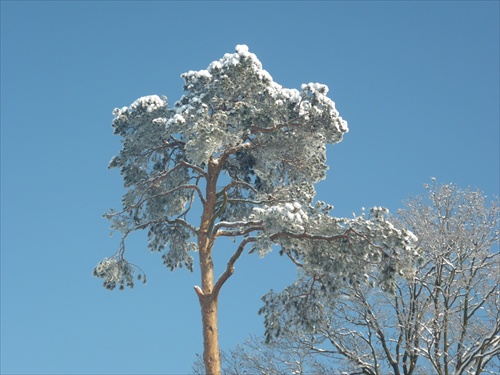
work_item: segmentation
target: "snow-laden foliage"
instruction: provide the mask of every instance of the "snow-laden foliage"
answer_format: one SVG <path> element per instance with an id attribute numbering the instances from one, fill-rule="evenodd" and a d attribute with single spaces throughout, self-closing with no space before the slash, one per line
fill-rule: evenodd
<path id="1" fill-rule="evenodd" d="M 189 161 L 198 166 L 204 166 L 212 156 L 221 154 L 235 148 L 247 151 L 240 155 L 234 154 L 227 166 L 237 176 L 244 180 L 251 168 L 263 180 L 275 184 L 289 178 L 291 182 L 306 180 L 314 183 L 324 177 L 325 166 L 324 143 L 337 143 L 347 131 L 347 125 L 338 114 L 333 102 L 326 96 L 328 89 L 325 85 L 311 83 L 303 86 L 301 91 L 285 88 L 274 82 L 255 55 L 249 52 L 247 47 L 239 45 L 235 54 L 226 54 L 221 60 L 211 63 L 206 70 L 183 73 L 185 95 L 175 104 L 173 114 L 166 118 L 167 130 L 184 135 L 182 139 L 186 142 L 185 149 L 189 156 Z M 288 147 L 282 147 L 285 142 Z"/>
<path id="2" fill-rule="evenodd" d="M 149 250 L 162 253 L 163 263 L 172 270 L 185 265 L 192 272 L 194 264 L 193 252 L 198 252 L 201 280 L 201 287 L 194 287 L 201 305 L 204 342 L 204 363 L 206 373 L 220 374 L 220 355 L 217 330 L 217 301 L 221 287 L 234 272 L 234 265 L 245 249 L 263 256 L 275 246 L 300 269 L 303 274 L 321 281 L 333 298 L 335 291 L 332 283 L 340 278 L 361 279 L 365 274 L 391 290 L 395 272 L 406 273 L 405 257 L 413 251 L 414 235 L 391 225 L 382 209 L 375 207 L 367 218 L 363 215 L 350 219 L 341 219 L 330 216 L 332 206 L 315 200 L 314 184 L 327 177 L 326 146 L 340 142 L 348 129 L 328 95 L 328 86 L 317 83 L 303 84 L 299 90 L 285 88 L 275 82 L 256 57 L 246 46 L 240 45 L 233 54 L 227 54 L 204 70 L 184 72 L 184 95 L 171 107 L 166 98 L 153 95 L 139 98 L 129 106 L 114 110 L 113 132 L 122 137 L 122 150 L 110 163 L 110 168 L 120 168 L 126 190 L 120 211 L 112 210 L 105 215 L 112 223 L 113 230 L 121 232 L 123 236 L 119 252 L 96 267 L 93 274 L 103 279 L 107 288 L 133 286 L 133 271 L 138 268 L 124 260 L 125 241 L 129 234 L 138 230 L 147 230 Z M 212 254 L 217 237 L 231 237 L 237 243 L 223 273 L 216 280 Z"/>
<path id="3" fill-rule="evenodd" d="M 137 279 L 142 281 L 145 285 L 146 281 L 146 277 L 140 268 L 126 261 L 121 254 L 121 256 L 115 256 L 103 259 L 95 268 L 93 272 L 94 276 L 105 279 L 103 284 L 106 289 L 113 290 L 118 284 L 120 290 L 124 290 L 125 286 L 132 288 L 134 285 L 134 268 L 139 269 L 140 273 L 138 274 Z"/>
<path id="4" fill-rule="evenodd" d="M 389 211 L 380 207 L 373 207 L 368 216 L 364 214 L 352 219 L 341 219 L 322 214 L 310 214 L 308 232 L 315 235 L 304 233 L 282 235 L 278 233 L 271 235 L 281 246 L 281 251 L 294 260 L 300 267 L 296 282 L 279 293 L 272 291 L 263 297 L 264 305 L 259 312 L 265 316 L 267 342 L 280 335 L 293 333 L 299 324 L 303 330 L 314 333 L 317 326 L 329 316 L 325 307 L 334 303 L 345 284 L 362 284 L 369 287 L 378 286 L 390 293 L 395 293 L 395 275 L 411 276 L 414 268 L 414 259 L 418 259 L 418 253 L 414 246 L 417 239 L 409 230 L 396 228 L 386 217 Z"/>
<path id="5" fill-rule="evenodd" d="M 184 94 L 171 108 L 166 98 L 153 95 L 140 98 L 129 106 L 114 110 L 113 132 L 122 137 L 123 149 L 110 161 L 110 168 L 120 168 L 126 190 L 122 200 L 122 211 L 111 211 L 104 215 L 112 221 L 112 228 L 123 233 L 124 239 L 132 232 L 141 229 L 148 230 L 149 250 L 162 252 L 165 265 L 172 270 L 183 265 L 193 270 L 193 252 L 200 251 L 206 261 L 218 236 L 225 236 L 241 240 L 225 271 L 214 287 L 215 293 L 233 272 L 233 266 L 247 244 L 250 251 L 263 256 L 275 245 L 306 274 L 322 280 L 332 292 L 337 278 L 363 278 L 365 274 L 376 275 L 378 282 L 390 288 L 394 272 L 406 272 L 402 258 L 413 251 L 414 235 L 391 225 L 383 209 L 374 208 L 368 216 L 363 215 L 350 219 L 333 218 L 330 214 L 332 206 L 315 200 L 314 184 L 326 177 L 326 145 L 340 142 L 348 128 L 328 94 L 328 86 L 317 83 L 302 84 L 300 90 L 285 88 L 275 82 L 254 54 L 245 45 L 238 45 L 234 53 L 212 63 L 205 70 L 184 72 Z M 127 278 L 132 269 L 120 267 L 108 268 L 101 263 L 95 274 L 104 279 L 106 287 L 112 286 L 117 276 Z M 194 206 L 201 210 L 201 221 L 194 222 Z M 124 251 L 119 251 L 114 258 L 121 264 Z"/>

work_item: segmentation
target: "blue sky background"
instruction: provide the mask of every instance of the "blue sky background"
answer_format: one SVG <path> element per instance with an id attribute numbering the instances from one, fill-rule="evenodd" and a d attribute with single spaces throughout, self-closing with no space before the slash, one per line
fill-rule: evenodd
<path id="1" fill-rule="evenodd" d="M 239 44 L 247 44 L 278 84 L 295 89 L 305 82 L 321 82 L 330 86 L 330 96 L 351 128 L 342 143 L 328 149 L 329 178 L 318 186 L 318 198 L 334 204 L 336 216 L 348 216 L 366 206 L 381 205 L 395 211 L 410 194 L 423 194 L 422 185 L 435 176 L 439 182 L 453 182 L 462 187 L 477 187 L 490 197 L 499 192 L 499 1 L 391 2 L 85 2 L 1 1 L 1 374 L 189 374 L 196 353 L 202 353 L 201 316 L 193 286 L 199 283 L 198 275 L 182 269 L 170 273 L 162 264 L 160 255 L 147 252 L 145 235 L 138 234 L 129 238 L 127 260 L 140 265 L 148 275 L 148 284 L 123 292 L 105 290 L 91 272 L 95 264 L 116 251 L 120 236 L 109 237 L 109 223 L 100 216 L 111 207 L 119 208 L 123 189 L 118 170 L 107 171 L 108 161 L 120 150 L 120 140 L 111 133 L 112 109 L 131 104 L 138 97 L 151 94 L 166 95 L 173 104 L 182 94 L 181 72 L 203 69 Z M 252 334 L 263 333 L 262 318 L 257 315 L 260 299 L 270 288 L 279 289 L 292 282 L 295 272 L 290 262 L 274 253 L 267 257 L 245 256 L 236 265 L 236 273 L 223 288 L 220 300 L 220 336 L 222 349 L 229 349 Z M 223 243 L 217 250 L 220 273 L 233 249 Z"/>

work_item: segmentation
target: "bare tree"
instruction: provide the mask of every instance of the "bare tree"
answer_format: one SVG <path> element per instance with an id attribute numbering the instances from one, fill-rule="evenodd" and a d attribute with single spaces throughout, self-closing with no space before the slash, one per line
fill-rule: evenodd
<path id="1" fill-rule="evenodd" d="M 265 340 L 257 336 L 251 336 L 242 344 L 238 345 L 233 349 L 228 352 L 222 352 L 221 355 L 223 361 L 222 372 L 225 375 L 286 375 L 290 374 L 303 375 L 315 375 L 334 374 L 336 369 L 317 356 L 299 342 L 291 340 L 281 340 L 266 344 Z M 197 360 L 193 366 L 193 374 L 200 375 L 204 374 L 204 369 L 202 357 L 198 356 Z"/>
<path id="2" fill-rule="evenodd" d="M 446 375 L 498 373 L 500 366 L 500 320 L 499 211 L 498 198 L 488 206 L 480 191 L 462 190 L 451 184 L 438 186 L 434 184 L 426 186 L 429 196 L 410 199 L 399 213 L 400 224 L 414 233 L 419 239 L 420 255 L 414 258 L 414 271 L 411 277 L 396 277 L 392 291 L 384 290 L 356 275 L 346 278 L 338 278 L 334 295 L 322 293 L 324 275 L 303 273 L 292 287 L 279 294 L 271 293 L 264 297 L 266 304 L 263 309 L 269 341 L 276 340 L 294 351 L 292 343 L 302 351 L 306 350 L 319 356 L 330 358 L 340 373 L 379 375 L 394 374 L 432 374 Z"/>

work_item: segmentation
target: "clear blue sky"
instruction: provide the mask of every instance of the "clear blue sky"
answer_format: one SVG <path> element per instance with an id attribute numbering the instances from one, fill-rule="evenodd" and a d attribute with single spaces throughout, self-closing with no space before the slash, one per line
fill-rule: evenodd
<path id="1" fill-rule="evenodd" d="M 129 240 L 127 258 L 147 271 L 148 284 L 124 292 L 104 290 L 91 273 L 94 265 L 117 249 L 119 236 L 109 237 L 109 223 L 100 216 L 111 207 L 119 208 L 123 190 L 119 172 L 107 170 L 108 161 L 120 150 L 120 140 L 111 133 L 112 110 L 147 94 L 165 94 L 173 104 L 182 94 L 181 72 L 203 69 L 239 44 L 247 44 L 278 83 L 295 89 L 305 82 L 321 82 L 330 86 L 330 95 L 351 129 L 342 143 L 328 149 L 329 178 L 318 186 L 319 198 L 335 205 L 334 215 L 345 216 L 377 204 L 395 211 L 409 195 L 423 193 L 422 185 L 435 176 L 439 182 L 453 182 L 462 187 L 478 187 L 490 197 L 499 192 L 499 1 L 449 2 L 153 2 L 1 1 L 1 374 L 187 374 L 202 346 L 200 314 L 193 286 L 199 284 L 198 275 L 181 269 L 171 273 L 162 264 L 160 255 L 147 252 L 145 236 L 136 234 Z M 257 315 L 261 296 L 271 288 L 278 289 L 292 282 L 295 270 L 287 260 L 273 253 L 266 258 L 243 256 L 221 294 L 220 333 L 222 349 L 228 349 L 253 334 L 263 333 L 262 318 Z M 219 273 L 232 249 L 225 243 L 218 248 Z"/>

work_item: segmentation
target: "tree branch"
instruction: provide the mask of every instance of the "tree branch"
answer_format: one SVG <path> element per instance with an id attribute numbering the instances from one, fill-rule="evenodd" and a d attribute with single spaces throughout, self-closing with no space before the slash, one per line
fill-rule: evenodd
<path id="1" fill-rule="evenodd" d="M 212 298 L 217 298 L 220 291 L 223 285 L 229 278 L 234 272 L 234 265 L 241 255 L 245 247 L 248 243 L 257 241 L 257 238 L 253 237 L 247 237 L 241 242 L 236 251 L 231 257 L 228 262 L 226 269 L 223 273 L 218 279 L 214 286 L 212 293 Z"/>
<path id="2" fill-rule="evenodd" d="M 191 169 L 195 171 L 205 178 L 207 178 L 207 175 L 206 171 L 194 165 L 187 162 L 183 159 L 177 164 Z"/>
<path id="3" fill-rule="evenodd" d="M 271 241 L 275 241 L 282 237 L 287 237 L 289 238 L 331 242 L 336 240 L 343 239 L 347 240 L 349 248 L 352 250 L 351 237 L 351 233 L 367 242 L 368 245 L 381 252 L 385 257 L 389 258 L 392 256 L 386 252 L 382 247 L 373 243 L 368 237 L 357 231 L 353 228 L 349 228 L 344 231 L 344 233 L 331 236 L 320 235 L 316 235 L 305 232 L 301 233 L 282 232 L 276 233 L 270 236 Z M 379 263 L 364 258 L 360 258 L 364 262 L 372 264 L 377 264 Z M 359 258 L 355 253 L 353 253 L 353 256 Z"/>
<path id="4" fill-rule="evenodd" d="M 263 225 L 262 227 L 263 222 L 261 221 L 242 221 L 230 222 L 222 221 L 213 226 L 213 231 L 217 236 L 217 231 L 222 228 L 234 228 L 249 227 L 253 227 L 257 228 L 261 230 L 263 229 Z"/>

